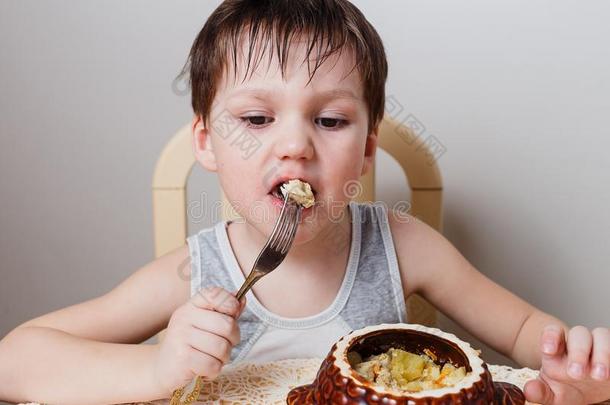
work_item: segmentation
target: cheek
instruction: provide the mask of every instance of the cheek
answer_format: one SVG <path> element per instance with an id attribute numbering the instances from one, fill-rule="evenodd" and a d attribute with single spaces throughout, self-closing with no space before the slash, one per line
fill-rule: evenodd
<path id="1" fill-rule="evenodd" d="M 329 147 L 325 147 L 320 150 L 320 161 L 323 162 L 323 169 L 322 174 L 328 173 L 333 175 L 334 179 L 342 179 L 346 181 L 352 179 L 358 179 L 360 176 L 362 165 L 364 161 L 364 146 L 356 142 L 345 142 Z"/>
<path id="2" fill-rule="evenodd" d="M 218 169 L 218 175 L 225 178 L 238 179 L 244 181 L 249 177 L 242 174 L 244 173 L 248 173 L 249 160 L 244 158 L 240 153 L 239 149 L 229 144 L 229 140 L 222 140 L 220 145 L 215 145 L 215 153 Z"/>
<path id="3" fill-rule="evenodd" d="M 251 176 L 244 175 L 244 173 L 252 173 L 243 167 L 239 161 L 229 161 L 221 159 L 218 165 L 217 175 L 221 186 L 226 196 L 233 201 L 239 201 L 242 203 L 247 201 L 247 191 L 250 187 L 249 184 L 256 180 Z"/>

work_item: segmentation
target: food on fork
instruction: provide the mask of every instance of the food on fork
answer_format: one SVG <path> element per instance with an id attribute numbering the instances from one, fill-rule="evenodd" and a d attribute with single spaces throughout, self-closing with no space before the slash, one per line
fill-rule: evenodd
<path id="1" fill-rule="evenodd" d="M 436 356 L 429 350 L 424 350 L 424 354 L 415 354 L 398 348 L 390 348 L 387 352 L 372 356 L 363 361 L 356 352 L 349 352 L 348 357 L 354 369 L 367 380 L 386 388 L 411 392 L 436 389 L 453 386 L 461 381 L 466 375 L 466 367 L 456 367 L 448 362 L 441 366 L 434 362 Z"/>
<path id="2" fill-rule="evenodd" d="M 309 208 L 315 204 L 315 199 L 310 185 L 306 182 L 304 182 L 298 179 L 292 179 L 281 185 L 281 191 L 284 197 L 288 194 L 289 198 L 290 198 L 295 202 L 305 208 Z"/>

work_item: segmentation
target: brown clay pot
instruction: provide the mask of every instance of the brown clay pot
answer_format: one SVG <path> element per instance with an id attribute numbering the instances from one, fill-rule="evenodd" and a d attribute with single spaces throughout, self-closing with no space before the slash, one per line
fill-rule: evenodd
<path id="1" fill-rule="evenodd" d="M 398 405 L 447 405 L 451 404 L 470 405 L 522 405 L 526 402 L 522 391 L 513 384 L 494 382 L 486 365 L 479 356 L 479 352 L 455 336 L 436 329 L 412 324 L 382 324 L 361 329 L 350 333 L 334 344 L 321 366 L 313 383 L 295 388 L 288 393 L 287 400 L 288 405 L 327 404 L 375 404 Z M 346 354 L 354 350 L 364 358 L 385 352 L 392 347 L 399 348 L 422 355 L 424 348 L 432 351 L 437 358 L 437 363 L 441 365 L 449 361 L 457 367 L 465 366 L 468 374 L 460 383 L 452 387 L 411 393 L 391 390 L 376 386 L 359 375 L 350 365 Z"/>

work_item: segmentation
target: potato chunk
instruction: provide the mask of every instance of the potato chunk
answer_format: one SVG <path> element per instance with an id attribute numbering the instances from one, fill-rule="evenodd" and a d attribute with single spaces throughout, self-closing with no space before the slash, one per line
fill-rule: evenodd
<path id="1" fill-rule="evenodd" d="M 426 362 L 423 357 L 399 349 L 395 349 L 391 353 L 390 369 L 392 377 L 400 384 L 405 384 L 413 380 L 420 378 L 424 369 Z"/>

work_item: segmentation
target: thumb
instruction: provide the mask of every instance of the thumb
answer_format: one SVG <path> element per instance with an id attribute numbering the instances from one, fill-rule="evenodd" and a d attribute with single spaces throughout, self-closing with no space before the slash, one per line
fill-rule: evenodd
<path id="1" fill-rule="evenodd" d="M 543 404 L 545 405 L 553 403 L 554 396 L 553 392 L 546 382 L 545 382 L 539 378 L 527 382 L 524 387 L 524 393 L 527 401 L 539 404 Z"/>

